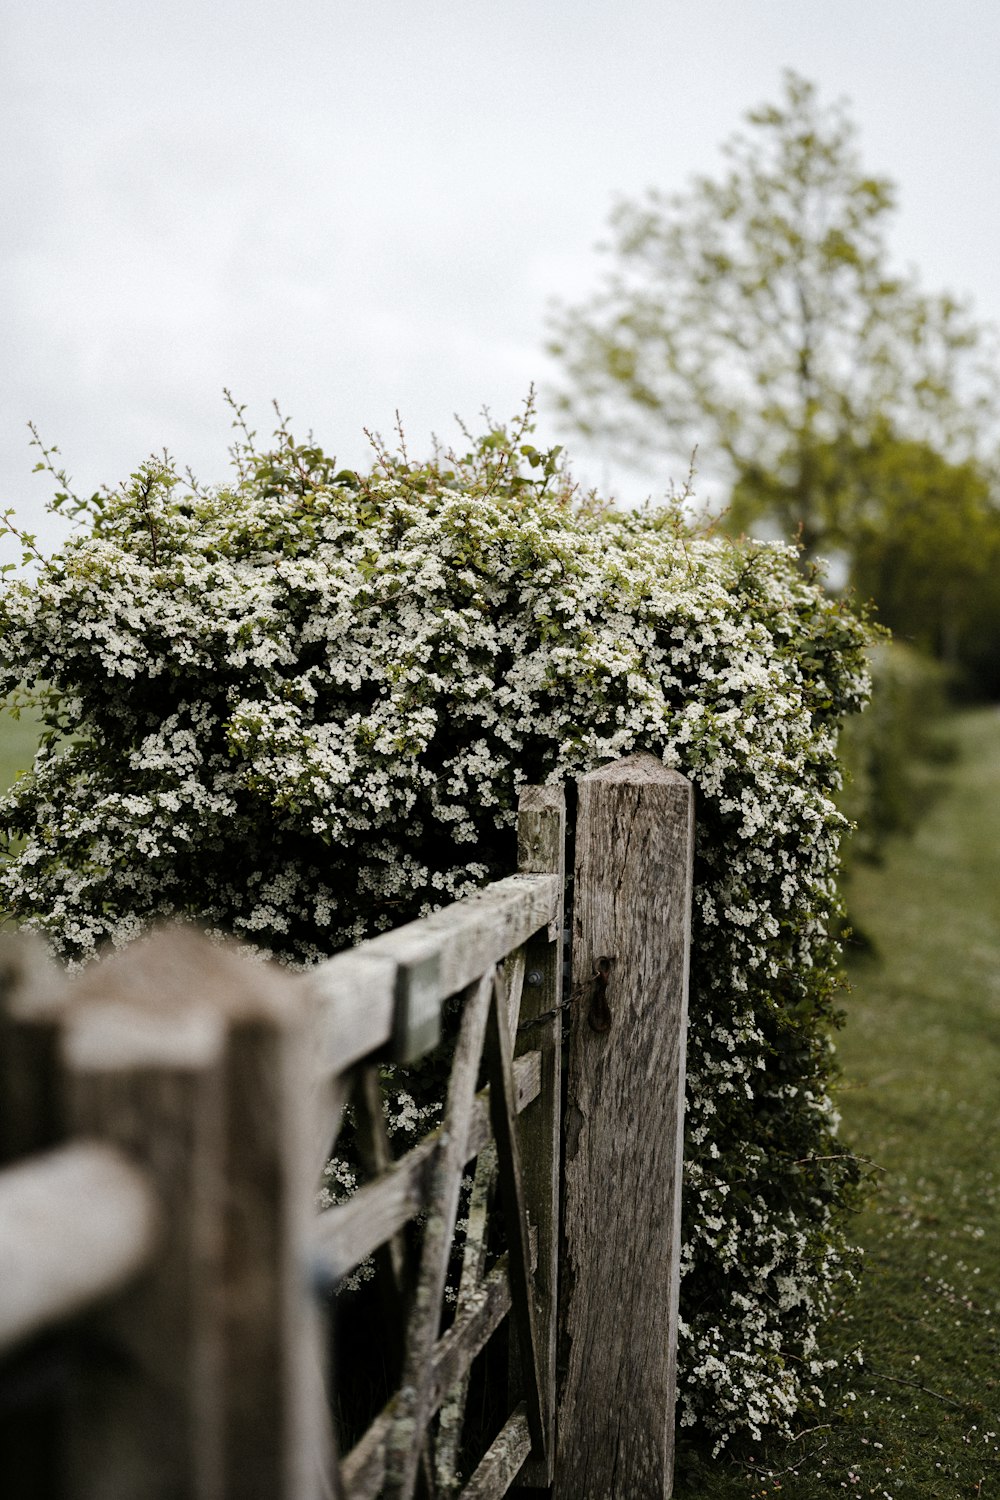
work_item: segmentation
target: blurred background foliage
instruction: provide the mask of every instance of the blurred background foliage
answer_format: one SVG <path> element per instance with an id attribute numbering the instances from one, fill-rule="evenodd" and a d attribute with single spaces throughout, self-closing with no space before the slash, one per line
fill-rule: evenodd
<path id="1" fill-rule="evenodd" d="M 953 296 L 924 292 L 915 274 L 895 269 L 887 234 L 896 200 L 895 184 L 868 171 L 859 154 L 856 128 L 844 101 L 826 105 L 814 84 L 788 71 L 779 100 L 749 112 L 745 128 L 723 144 L 720 174 L 695 178 L 684 192 L 620 202 L 612 218 L 606 275 L 589 300 L 553 308 L 550 345 L 565 376 L 555 399 L 568 427 L 631 458 L 697 462 L 725 505 L 721 524 L 732 532 L 797 540 L 805 565 L 827 558 L 830 586 L 874 610 L 897 644 L 876 651 L 874 705 L 845 738 L 844 757 L 851 779 L 843 804 L 860 826 L 852 857 L 876 857 L 889 831 L 910 829 L 923 803 L 921 764 L 944 755 L 942 726 L 951 699 L 1000 699 L 1000 370 L 993 333 Z M 31 717 L 6 721 L 0 741 L 0 773 L 7 779 L 30 759 L 35 731 Z M 42 467 L 65 480 L 44 448 Z"/>
<path id="2" fill-rule="evenodd" d="M 844 736 L 845 808 L 860 827 L 848 859 L 878 858 L 891 831 L 911 832 L 929 795 L 926 767 L 948 755 L 947 712 L 954 699 L 1000 699 L 1000 390 L 994 333 L 951 295 L 925 293 L 915 274 L 894 267 L 886 234 L 897 197 L 894 183 L 865 170 L 847 104 L 824 105 L 814 84 L 789 71 L 780 101 L 751 111 L 745 129 L 723 144 L 723 171 L 694 179 L 685 192 L 620 202 L 613 216 L 604 279 L 588 301 L 553 309 L 551 347 L 565 373 L 558 400 L 567 424 L 589 441 L 605 442 L 630 459 L 696 460 L 727 503 L 721 524 L 733 532 L 798 541 L 805 566 L 825 557 L 830 587 L 873 609 L 896 643 L 875 651 L 873 705 Z"/>

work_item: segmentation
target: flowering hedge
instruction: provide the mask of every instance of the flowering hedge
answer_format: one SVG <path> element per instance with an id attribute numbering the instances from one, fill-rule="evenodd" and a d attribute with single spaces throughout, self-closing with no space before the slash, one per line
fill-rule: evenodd
<path id="1" fill-rule="evenodd" d="M 855 1172 L 837 1143 L 828 1086 L 837 953 L 828 935 L 843 818 L 835 810 L 837 721 L 864 700 L 863 625 L 803 577 L 790 550 L 694 534 L 674 507 L 619 515 L 577 498 L 552 457 L 494 431 L 466 459 L 440 457 L 423 467 L 387 457 L 371 477 L 344 472 L 285 433 L 266 455 L 238 445 L 232 484 L 200 492 L 163 465 L 147 464 L 120 493 L 91 504 L 88 524 L 31 580 L 8 583 L 0 607 L 0 688 L 44 680 L 51 726 L 72 736 L 49 744 L 0 807 L 9 857 L 0 874 L 0 893 L 17 916 L 45 930 L 67 957 L 86 958 L 101 941 L 125 942 L 156 914 L 190 912 L 292 961 L 307 962 L 468 891 L 512 866 L 517 789 L 526 782 L 570 780 L 610 758 L 647 748 L 695 781 L 698 819 L 682 1296 L 681 1421 L 704 1423 L 717 1440 L 770 1423 L 784 1429 L 822 1372 L 815 1331 L 852 1265 L 841 1222 Z"/>

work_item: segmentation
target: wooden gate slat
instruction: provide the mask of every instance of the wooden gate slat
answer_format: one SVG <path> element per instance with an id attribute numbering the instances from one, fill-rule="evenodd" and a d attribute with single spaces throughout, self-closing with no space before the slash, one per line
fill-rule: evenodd
<path id="1" fill-rule="evenodd" d="M 457 1212 L 465 1150 L 474 1101 L 477 1073 L 494 992 L 494 975 L 490 971 L 471 987 L 465 1003 L 451 1072 L 439 1151 L 436 1157 L 421 1256 L 421 1265 L 407 1333 L 407 1353 L 397 1412 L 390 1436 L 387 1458 L 386 1500 L 412 1500 L 423 1436 L 430 1417 L 430 1359 L 440 1326 L 441 1308 Z"/>
<path id="2" fill-rule="evenodd" d="M 435 1346 L 430 1359 L 429 1416 L 437 1409 L 457 1379 L 461 1377 L 510 1311 L 509 1258 L 504 1254 L 482 1282 L 474 1305 L 453 1324 Z M 397 1412 L 397 1398 L 392 1399 L 355 1446 L 342 1460 L 341 1477 L 345 1500 L 374 1500 L 380 1493 L 385 1479 L 388 1440 Z"/>
<path id="3" fill-rule="evenodd" d="M 378 1181 L 364 1185 L 352 1198 L 318 1214 L 314 1233 L 314 1265 L 317 1271 L 332 1282 L 341 1279 L 424 1208 L 442 1139 L 440 1129 L 427 1137 L 397 1162 Z M 538 1097 L 541 1080 L 540 1053 L 532 1052 L 519 1057 L 513 1067 L 518 1112 Z M 477 1094 L 465 1143 L 462 1166 L 478 1154 L 491 1137 L 488 1088 Z"/>
<path id="4" fill-rule="evenodd" d="M 541 1064 L 541 1085 L 537 1101 L 518 1118 L 524 1186 L 529 1215 L 539 1243 L 534 1280 L 541 1370 L 547 1394 L 547 1461 L 528 1460 L 518 1478 L 519 1485 L 546 1489 L 551 1485 L 554 1471 L 562 1107 L 562 1000 L 564 916 L 561 899 L 550 926 L 537 932 L 525 946 L 526 971 L 515 1050 L 515 1076 L 523 1055 L 537 1046 Z M 525 786 L 520 792 L 518 820 L 518 867 L 523 872 L 555 875 L 561 893 L 565 887 L 566 835 L 566 798 L 563 786 Z"/>
<path id="5" fill-rule="evenodd" d="M 488 1225 L 488 1200 L 496 1178 L 497 1166 L 495 1145 L 491 1142 L 479 1153 L 467 1214 L 467 1224 L 459 1285 L 456 1302 L 456 1320 L 475 1305 L 483 1275 L 486 1253 L 486 1237 Z M 436 1449 L 436 1461 L 438 1485 L 443 1493 L 452 1493 L 458 1486 L 455 1471 L 464 1420 L 469 1374 L 467 1369 L 459 1377 L 441 1409 Z"/>
<path id="6" fill-rule="evenodd" d="M 506 1009 L 503 977 L 498 971 L 493 980 L 493 998 L 487 1022 L 486 1056 L 489 1071 L 491 1116 L 497 1145 L 498 1173 L 508 1241 L 512 1304 L 517 1327 L 524 1386 L 524 1396 L 535 1456 L 543 1460 L 546 1453 L 545 1391 L 542 1384 L 531 1268 L 531 1249 L 525 1203 L 516 1110 L 514 1103 L 510 1038 L 504 1020 Z"/>
<path id="7" fill-rule="evenodd" d="M 0 1171 L 0 1288 L 7 1292 L 0 1305 L 0 1354 L 44 1328 L 79 1314 L 129 1282 L 149 1258 L 158 1233 L 158 1205 L 144 1175 L 123 1155 L 97 1143 L 73 1143 L 39 1155 Z M 73 1248 L 72 1258 L 65 1255 L 68 1242 Z"/>
<path id="8" fill-rule="evenodd" d="M 376 1065 L 359 1067 L 353 1095 L 356 1117 L 356 1134 L 362 1165 L 373 1179 L 380 1180 L 393 1164 Z M 376 1275 L 393 1370 L 398 1374 L 402 1364 L 405 1321 L 403 1297 L 405 1276 L 406 1250 L 401 1233 L 396 1231 L 374 1249 Z"/>
<path id="9" fill-rule="evenodd" d="M 551 921 L 563 895 L 556 878 L 542 874 L 518 874 L 492 883 L 484 890 L 422 918 L 367 941 L 354 951 L 363 956 L 393 957 L 397 951 L 408 955 L 418 939 L 422 951 L 436 954 L 439 983 L 439 1002 L 463 989 L 525 942 L 533 933 Z"/>
<path id="10" fill-rule="evenodd" d="M 498 1500 L 507 1493 L 529 1455 L 532 1445 L 528 1416 L 523 1402 L 517 1407 L 484 1457 L 467 1485 L 461 1492 L 459 1500 Z"/>
<path id="11" fill-rule="evenodd" d="M 505 1020 L 512 1052 L 516 1041 L 526 968 L 525 963 L 525 949 L 523 945 L 505 959 L 503 966 L 503 974 L 506 993 Z"/>

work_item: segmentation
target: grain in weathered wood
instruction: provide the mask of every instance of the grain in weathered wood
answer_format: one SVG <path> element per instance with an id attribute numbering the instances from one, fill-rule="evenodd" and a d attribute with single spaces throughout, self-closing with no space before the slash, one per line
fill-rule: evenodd
<path id="1" fill-rule="evenodd" d="M 430 1386 L 431 1408 L 437 1410 L 447 1393 L 493 1334 L 511 1307 L 509 1257 L 507 1253 L 499 1257 L 470 1300 L 468 1311 L 448 1329 L 435 1346 L 431 1359 L 432 1377 Z M 535 1263 L 536 1243 L 532 1235 L 530 1246 L 532 1268 Z"/>
<path id="2" fill-rule="evenodd" d="M 606 1500 L 669 1496 L 672 1483 L 684 1070 L 693 837 L 693 792 L 685 777 L 640 754 L 596 771 L 579 782 L 573 928 L 574 1005 L 566 1127 L 567 1372 L 560 1407 L 555 1493 L 562 1500 Z M 601 959 L 611 960 L 606 995 L 611 1023 L 605 1032 L 594 1031 L 589 1018 L 596 966 Z"/>
<path id="3" fill-rule="evenodd" d="M 158 1222 L 158 1208 L 144 1176 L 121 1154 L 93 1142 L 65 1145 L 0 1171 L 0 1351 L 52 1324 L 73 1316 L 123 1287 L 147 1261 L 153 1250 Z"/>
<path id="4" fill-rule="evenodd" d="M 522 945 L 507 957 L 501 966 L 503 975 L 505 1002 L 504 1024 L 507 1030 L 512 1053 L 516 1043 L 525 975 L 526 971 L 525 962 L 526 947 Z"/>
<path id="5" fill-rule="evenodd" d="M 483 1458 L 469 1482 L 461 1492 L 460 1500 L 498 1500 L 508 1492 L 531 1451 L 532 1443 L 529 1419 L 522 1403 L 515 1410 Z"/>
<path id="6" fill-rule="evenodd" d="M 339 1073 L 395 1038 L 394 1053 L 397 1061 L 412 1061 L 434 1046 L 440 1034 L 440 1010 L 445 998 L 467 987 L 487 966 L 500 962 L 539 927 L 551 922 L 562 895 L 544 873 L 508 877 L 457 903 L 363 943 L 316 966 L 300 980 L 318 1012 L 320 1069 Z"/>
<path id="7" fill-rule="evenodd" d="M 435 1160 L 441 1144 L 441 1131 L 437 1129 L 391 1166 L 380 1180 L 364 1185 L 352 1198 L 319 1214 L 313 1232 L 313 1264 L 326 1280 L 334 1282 L 342 1278 L 425 1207 Z M 463 1150 L 463 1165 L 479 1153 L 490 1138 L 489 1091 L 485 1088 L 476 1097 Z M 523 1109 L 537 1097 L 541 1079 L 540 1055 L 536 1050 L 519 1057 L 513 1067 L 518 1110 Z"/>
<path id="8" fill-rule="evenodd" d="M 391 1384 L 396 1383 L 401 1375 L 405 1347 L 406 1305 L 405 1301 L 407 1257 L 404 1236 L 399 1232 L 375 1250 L 373 1255 L 376 1283 L 382 1310 L 382 1335 L 380 1341 Z M 372 1177 L 378 1178 L 391 1166 L 393 1161 L 386 1123 L 377 1065 L 358 1067 L 353 1096 L 355 1110 L 357 1146 L 364 1170 Z M 421 1457 L 421 1469 L 427 1494 L 434 1495 L 433 1463 L 429 1442 L 425 1442 Z"/>
<path id="9" fill-rule="evenodd" d="M 563 934 L 563 896 L 565 884 L 566 842 L 566 801 L 564 787 L 559 784 L 522 787 L 519 797 L 517 833 L 518 870 L 521 875 L 547 875 L 555 877 L 558 899 L 553 907 L 548 927 L 548 939 L 561 945 Z"/>
<path id="10" fill-rule="evenodd" d="M 436 1156 L 421 1255 L 421 1262 L 407 1332 L 407 1352 L 402 1385 L 387 1451 L 386 1500 L 412 1500 L 423 1439 L 431 1415 L 430 1362 L 440 1323 L 442 1301 L 458 1205 L 465 1148 L 475 1096 L 476 1079 L 495 982 L 492 970 L 469 987 L 462 1015 L 445 1105 L 440 1148 Z"/>
<path id="11" fill-rule="evenodd" d="M 525 1197 L 530 1221 L 537 1231 L 538 1249 L 535 1284 L 540 1367 L 546 1398 L 546 1461 L 527 1460 L 518 1483 L 545 1489 L 552 1483 L 555 1445 L 555 1407 L 558 1301 L 560 1157 L 561 1153 L 563 906 L 561 899 L 548 929 L 537 932 L 525 946 L 525 977 L 520 1004 L 520 1029 L 515 1042 L 515 1075 L 527 1049 L 539 1049 L 541 1078 L 538 1099 L 520 1115 L 519 1124 Z M 529 786 L 521 790 L 518 820 L 518 868 L 523 872 L 555 875 L 563 892 L 565 883 L 566 814 L 563 786 Z M 513 1336 L 512 1363 L 517 1365 L 517 1339 Z"/>
<path id="12" fill-rule="evenodd" d="M 480 1152 L 477 1159 L 466 1217 L 466 1228 L 459 1285 L 456 1297 L 456 1320 L 473 1306 L 478 1294 L 485 1264 L 489 1198 L 495 1182 L 497 1170 L 496 1147 L 491 1141 Z M 470 1374 L 467 1369 L 455 1383 L 441 1408 L 435 1450 L 435 1460 L 438 1486 L 442 1494 L 453 1493 L 458 1487 L 456 1472 Z"/>
<path id="13" fill-rule="evenodd" d="M 393 959 L 353 949 L 334 956 L 302 974 L 298 980 L 315 1014 L 316 1040 L 315 1067 L 320 1076 L 343 1073 L 369 1054 L 384 1047 L 392 1037 L 396 1005 L 396 964 Z"/>
<path id="14" fill-rule="evenodd" d="M 516 1328 L 523 1399 L 526 1405 L 535 1459 L 546 1462 L 546 1392 L 542 1379 L 531 1268 L 531 1249 L 525 1203 L 516 1110 L 514 1101 L 510 1044 L 504 1020 L 506 1010 L 502 976 L 497 972 L 486 1032 L 486 1052 L 490 1091 L 491 1120 L 497 1145 L 498 1176 L 508 1245 L 512 1300 Z"/>
<path id="15" fill-rule="evenodd" d="M 155 1260 L 120 1296 L 87 1319 L 88 1341 L 103 1350 L 102 1358 L 89 1361 L 70 1404 L 70 1500 L 173 1500 L 180 1494 L 196 1500 L 223 1500 L 223 1449 L 221 1261 L 223 1241 L 224 1103 L 224 1026 L 220 1015 L 188 994 L 161 1003 L 156 977 L 140 964 L 130 985 L 127 953 L 110 975 L 103 964 L 84 972 L 74 985 L 73 1004 L 64 1034 L 67 1122 L 72 1133 L 101 1140 L 124 1151 L 144 1170 L 160 1203 L 162 1234 Z"/>
<path id="16" fill-rule="evenodd" d="M 142 1458 L 149 1495 L 185 1493 L 174 1450 L 188 1440 L 179 1417 L 211 1431 L 213 1472 L 190 1491 L 237 1499 L 300 1500 L 315 1495 L 326 1427 L 319 1371 L 319 1338 L 304 1269 L 313 1220 L 309 1078 L 312 1040 L 308 1009 L 298 986 L 278 967 L 256 963 L 185 928 L 155 933 L 80 976 L 65 1037 L 72 1124 L 126 1147 L 149 1169 L 164 1202 L 165 1242 L 152 1273 L 137 1282 L 99 1328 L 133 1366 L 129 1396 L 106 1390 L 99 1371 L 89 1379 L 85 1416 L 101 1429 L 109 1424 L 99 1409 L 131 1401 L 143 1418 L 119 1427 L 158 1423 L 155 1435 L 145 1434 Z M 204 1050 L 201 1069 L 192 1062 L 197 1044 Z M 129 1495 L 125 1485 L 95 1493 Z M 172 1432 L 170 1402 L 179 1408 Z"/>
<path id="17" fill-rule="evenodd" d="M 552 921 L 561 896 L 556 878 L 544 875 L 515 875 L 491 884 L 480 892 L 358 946 L 358 955 L 390 957 L 413 954 L 415 942 L 426 943 L 438 956 L 437 1004 L 464 988 L 526 941 L 534 931 Z"/>
<path id="18" fill-rule="evenodd" d="M 508 1256 L 500 1257 L 480 1285 L 469 1305 L 434 1346 L 429 1361 L 429 1402 L 431 1415 L 439 1407 L 458 1379 L 467 1373 L 473 1361 L 510 1311 L 511 1304 Z M 381 1493 L 385 1478 L 387 1445 L 398 1408 L 398 1397 L 394 1397 L 342 1462 L 341 1479 L 346 1500 L 372 1500 Z"/>

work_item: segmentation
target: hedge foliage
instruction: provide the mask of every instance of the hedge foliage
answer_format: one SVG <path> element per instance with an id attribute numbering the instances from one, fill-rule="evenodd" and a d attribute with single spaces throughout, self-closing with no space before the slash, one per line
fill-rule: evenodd
<path id="1" fill-rule="evenodd" d="M 578 494 L 556 460 L 503 429 L 423 466 L 383 453 L 372 475 L 345 472 L 283 428 L 268 453 L 238 440 L 232 482 L 205 491 L 190 487 L 168 464 L 147 463 L 121 491 L 83 505 L 83 529 L 31 580 L 8 583 L 0 607 L 0 689 L 44 681 L 51 728 L 72 738 L 50 744 L 0 807 L 9 857 L 0 874 L 0 893 L 9 908 L 77 960 L 107 939 L 121 944 L 157 915 L 184 912 L 301 964 L 461 895 L 512 867 L 517 789 L 526 782 L 568 780 L 632 750 L 649 749 L 696 783 L 698 830 L 689 1074 L 681 1372 L 682 1421 L 703 1423 L 716 1440 L 788 1421 L 813 1394 L 823 1368 L 816 1329 L 853 1271 L 842 1223 L 857 1171 L 838 1144 L 829 1088 L 838 955 L 830 935 L 842 817 L 835 808 L 837 726 L 866 696 L 865 626 L 803 576 L 790 549 L 697 534 L 673 504 L 622 515 Z"/>

